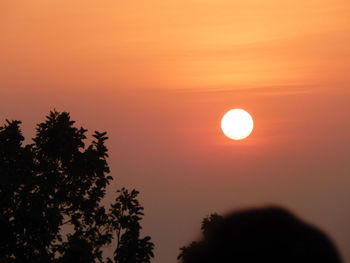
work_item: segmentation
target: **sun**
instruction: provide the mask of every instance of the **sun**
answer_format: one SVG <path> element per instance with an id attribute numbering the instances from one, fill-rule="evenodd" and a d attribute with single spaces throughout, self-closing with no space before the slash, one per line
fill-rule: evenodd
<path id="1" fill-rule="evenodd" d="M 251 116 L 247 111 L 240 109 L 233 109 L 227 112 L 226 112 L 221 121 L 221 127 L 224 134 L 229 138 L 235 140 L 241 140 L 246 138 L 251 134 L 254 125 L 253 120 Z"/>

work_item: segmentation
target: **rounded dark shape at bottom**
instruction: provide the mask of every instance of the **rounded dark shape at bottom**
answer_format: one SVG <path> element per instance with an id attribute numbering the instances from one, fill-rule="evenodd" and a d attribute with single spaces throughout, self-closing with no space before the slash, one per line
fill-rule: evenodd
<path id="1" fill-rule="evenodd" d="M 185 263 L 219 263 L 223 262 L 228 263 L 256 263 L 260 262 L 279 263 L 309 263 L 313 262 L 322 263 L 340 263 L 341 259 L 337 250 L 329 238 L 320 230 L 302 221 L 286 210 L 278 207 L 269 207 L 267 208 L 247 210 L 234 213 L 227 217 L 206 240 L 202 240 L 201 245 L 194 254 L 188 257 Z"/>

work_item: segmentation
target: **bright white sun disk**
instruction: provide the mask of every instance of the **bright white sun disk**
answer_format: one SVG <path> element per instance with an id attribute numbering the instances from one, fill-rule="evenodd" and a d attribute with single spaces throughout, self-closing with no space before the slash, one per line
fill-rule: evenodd
<path id="1" fill-rule="evenodd" d="M 224 134 L 229 138 L 235 140 L 241 140 L 247 137 L 251 134 L 254 125 L 253 120 L 250 114 L 244 110 L 240 109 L 233 109 L 229 111 L 223 116 L 223 117 L 221 121 L 221 127 Z"/>

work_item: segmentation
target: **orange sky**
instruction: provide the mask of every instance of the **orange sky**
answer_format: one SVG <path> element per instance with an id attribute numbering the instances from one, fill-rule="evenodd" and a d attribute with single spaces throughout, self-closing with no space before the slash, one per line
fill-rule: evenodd
<path id="1" fill-rule="evenodd" d="M 90 130 L 106 130 L 110 136 L 110 162 L 115 179 L 111 191 L 124 185 L 139 188 L 146 211 L 144 230 L 153 237 L 156 244 L 156 263 L 174 262 L 179 248 L 197 236 L 201 218 L 212 212 L 224 213 L 236 208 L 261 204 L 281 204 L 328 231 L 336 241 L 345 258 L 350 262 L 350 210 L 348 188 L 350 184 L 350 108 L 349 104 L 350 64 L 350 2 L 346 0 L 279 1 L 275 0 L 174 0 L 122 1 L 118 0 L 32 1 L 0 1 L 0 119 L 19 119 L 23 121 L 23 131 L 30 137 L 35 126 L 51 108 L 70 111 L 73 118 Z M 228 109 L 242 107 L 251 113 L 255 121 L 255 129 L 249 139 L 239 142 L 230 141 L 220 132 L 220 118 Z"/>

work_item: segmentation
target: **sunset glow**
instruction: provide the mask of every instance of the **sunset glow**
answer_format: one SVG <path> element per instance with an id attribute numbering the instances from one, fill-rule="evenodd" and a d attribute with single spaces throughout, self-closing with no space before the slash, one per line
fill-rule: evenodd
<path id="1" fill-rule="evenodd" d="M 275 204 L 290 208 L 303 218 L 318 225 L 332 235 L 346 262 L 350 262 L 349 190 L 350 154 L 350 0 L 310 0 L 306 1 L 284 0 L 138 0 L 132 1 L 6 0 L 0 2 L 0 121 L 6 124 L 6 119 L 22 121 L 21 130 L 28 143 L 34 137 L 36 126 L 50 110 L 68 111 L 77 126 L 87 128 L 89 141 L 94 130 L 107 133 L 111 175 L 114 179 L 108 187 L 106 204 L 114 201 L 114 193 L 121 185 L 140 190 L 146 214 L 143 232 L 152 236 L 156 245 L 154 263 L 170 263 L 176 260 L 179 246 L 187 244 L 200 234 L 196 227 L 202 217 L 213 212 L 225 215 L 233 209 L 268 204 Z M 113 249 L 107 249 L 108 256 L 113 256 Z"/>

